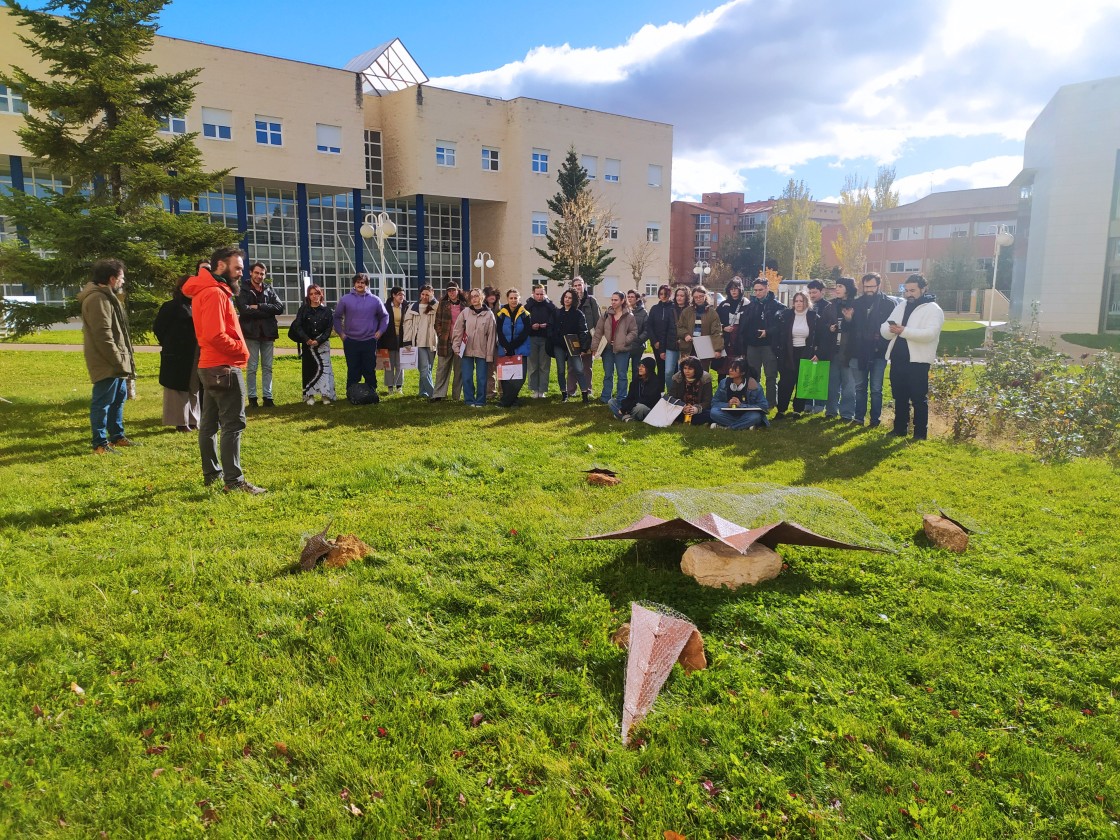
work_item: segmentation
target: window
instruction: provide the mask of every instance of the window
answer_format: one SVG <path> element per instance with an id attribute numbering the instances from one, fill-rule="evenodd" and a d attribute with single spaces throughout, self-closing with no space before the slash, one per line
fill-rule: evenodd
<path id="1" fill-rule="evenodd" d="M 659 285 L 658 281 L 654 280 L 645 282 L 645 297 L 653 297 L 657 295 Z"/>
<path id="2" fill-rule="evenodd" d="M 604 169 L 604 181 L 609 182 L 619 182 L 620 178 L 620 174 L 621 160 L 606 158 Z"/>
<path id="3" fill-rule="evenodd" d="M 652 187 L 662 187 L 662 167 L 659 165 L 649 164 L 647 170 L 647 184 Z"/>
<path id="4" fill-rule="evenodd" d="M 991 271 L 993 264 L 993 258 L 981 258 L 977 259 L 977 271 Z"/>
<path id="5" fill-rule="evenodd" d="M 540 149 L 532 149 L 532 171 L 535 173 L 542 173 L 547 174 L 549 170 L 548 166 L 549 156 L 548 150 Z"/>
<path id="6" fill-rule="evenodd" d="M 455 142 L 436 140 L 436 165 L 444 167 L 452 167 L 456 166 L 456 146 Z"/>
<path id="7" fill-rule="evenodd" d="M 495 148 L 482 147 L 482 167 L 483 171 L 495 172 L 499 171 L 499 150 Z"/>
<path id="8" fill-rule="evenodd" d="M 28 114 L 28 107 L 21 94 L 19 89 L 0 84 L 0 113 L 21 114 Z"/>
<path id="9" fill-rule="evenodd" d="M 648 221 L 646 231 L 646 236 L 647 242 L 656 243 L 660 242 L 660 224 Z"/>
<path id="10" fill-rule="evenodd" d="M 282 147 L 282 127 L 280 118 L 255 115 L 255 130 L 256 142 L 261 145 Z"/>
<path id="11" fill-rule="evenodd" d="M 870 242 L 879 242 L 883 241 L 884 235 L 883 230 L 873 230 L 870 234 L 867 241 Z"/>
<path id="12" fill-rule="evenodd" d="M 618 240 L 619 236 L 619 229 L 617 224 L 611 224 L 608 229 L 606 238 L 609 240 Z"/>
<path id="13" fill-rule="evenodd" d="M 993 236 L 997 234 L 1001 225 L 1005 225 L 1010 233 L 1014 235 L 1016 231 L 1016 225 L 1015 221 L 1000 221 L 996 222 L 978 222 L 976 225 L 976 236 Z"/>
<path id="14" fill-rule="evenodd" d="M 232 140 L 232 112 L 227 110 L 204 107 L 202 109 L 203 136 L 211 139 Z"/>
<path id="15" fill-rule="evenodd" d="M 586 171 L 589 179 L 594 180 L 597 176 L 597 157 L 589 155 L 581 155 L 580 164 Z"/>
<path id="16" fill-rule="evenodd" d="M 889 234 L 890 241 L 902 241 L 919 240 L 924 238 L 924 226 L 914 227 L 891 228 Z"/>
<path id="17" fill-rule="evenodd" d="M 921 270 L 921 260 L 906 260 L 908 261 L 890 262 L 888 265 L 888 273 L 919 273 Z"/>
<path id="18" fill-rule="evenodd" d="M 929 239 L 959 238 L 967 238 L 969 231 L 969 223 L 954 223 L 952 224 L 930 225 Z"/>
<path id="19" fill-rule="evenodd" d="M 547 233 L 547 213 L 534 211 L 532 214 L 532 236 L 545 236 Z"/>
<path id="20" fill-rule="evenodd" d="M 342 131 L 340 126 L 316 123 L 316 147 L 317 151 L 330 154 L 341 154 L 342 136 Z"/>
<path id="21" fill-rule="evenodd" d="M 186 133 L 186 122 L 185 117 L 179 116 L 167 115 L 159 117 L 159 132 L 178 135 Z"/>

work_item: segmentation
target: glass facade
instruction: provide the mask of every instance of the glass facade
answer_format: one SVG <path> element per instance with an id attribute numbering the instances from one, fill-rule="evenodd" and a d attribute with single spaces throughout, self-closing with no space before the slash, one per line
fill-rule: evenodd
<path id="1" fill-rule="evenodd" d="M 352 278 L 356 272 L 355 254 L 353 193 L 349 192 L 333 194 L 308 192 L 308 215 L 310 239 L 311 280 L 324 288 L 327 302 L 333 306 L 341 296 L 350 290 Z"/>
<path id="2" fill-rule="evenodd" d="M 255 186 L 246 186 L 246 197 L 249 227 L 247 233 L 247 263 L 261 261 L 268 267 L 269 281 L 284 302 L 286 314 L 295 314 L 303 295 L 300 280 L 295 190 Z"/>

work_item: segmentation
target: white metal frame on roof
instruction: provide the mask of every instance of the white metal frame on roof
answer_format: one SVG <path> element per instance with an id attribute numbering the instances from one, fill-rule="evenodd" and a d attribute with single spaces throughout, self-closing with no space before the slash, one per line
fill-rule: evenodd
<path id="1" fill-rule="evenodd" d="M 394 92 L 427 82 L 428 78 L 404 46 L 400 39 L 393 39 L 354 58 L 345 65 L 345 70 L 356 72 L 363 77 L 365 91 L 369 93 Z"/>

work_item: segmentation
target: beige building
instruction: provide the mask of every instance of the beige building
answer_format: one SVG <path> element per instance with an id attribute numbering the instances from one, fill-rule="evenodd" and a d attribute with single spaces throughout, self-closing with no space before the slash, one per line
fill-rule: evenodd
<path id="1" fill-rule="evenodd" d="M 627 253 L 649 241 L 653 250 L 643 285 L 660 283 L 667 267 L 672 145 L 672 126 L 527 98 L 505 100 L 434 88 L 398 39 L 359 55 L 343 68 L 331 68 L 158 36 L 150 58 L 163 72 L 201 67 L 194 105 L 187 114 L 169 115 L 163 129 L 168 135 L 194 131 L 207 168 L 232 170 L 222 189 L 166 207 L 172 213 L 201 213 L 240 232 L 250 260 L 264 261 L 290 312 L 294 312 L 308 279 L 325 286 L 329 303 L 350 288 L 351 275 L 361 270 L 405 288 L 411 300 L 425 282 L 440 290 L 450 282 L 481 286 L 481 271 L 472 265 L 478 252 L 488 252 L 496 265 L 486 271 L 486 284 L 528 290 L 543 262 L 532 248 L 545 246 L 544 232 L 552 220 L 545 202 L 558 191 L 557 172 L 570 146 L 575 148 L 593 180 L 595 193 L 617 220 L 606 244 L 617 258 L 595 293 L 602 298 L 616 288 L 633 288 Z M 27 157 L 15 133 L 27 108 L 17 91 L 0 88 L 0 187 L 38 193 L 59 185 L 50 172 Z M 0 16 L 0 52 L 5 63 L 36 71 L 41 68 L 17 37 L 14 21 L 5 13 Z M 397 225 L 397 235 L 387 240 L 383 266 L 375 245 L 360 236 L 361 223 L 382 210 Z M 5 295 L 25 294 L 19 283 L 0 278 Z M 0 237 L 15 236 L 0 220 Z"/>

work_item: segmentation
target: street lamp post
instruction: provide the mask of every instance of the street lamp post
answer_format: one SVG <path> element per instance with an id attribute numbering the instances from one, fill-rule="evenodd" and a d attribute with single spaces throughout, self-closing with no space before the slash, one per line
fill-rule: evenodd
<path id="1" fill-rule="evenodd" d="M 379 256 L 379 295 L 383 301 L 387 295 L 384 250 L 385 241 L 388 237 L 395 236 L 398 228 L 385 211 L 375 213 L 369 213 L 358 231 L 365 240 L 375 240 Z"/>
<path id="2" fill-rule="evenodd" d="M 475 267 L 480 269 L 482 287 L 485 289 L 486 285 L 485 280 L 485 270 L 488 268 L 494 268 L 495 263 L 488 252 L 478 252 L 477 256 L 473 263 Z"/>
<path id="3" fill-rule="evenodd" d="M 989 316 L 985 339 L 985 345 L 990 348 L 994 339 L 993 331 L 994 311 L 1000 252 L 1002 248 L 1012 246 L 1015 240 L 1014 235 L 1009 232 L 1007 225 L 1000 225 L 994 239 L 993 273 L 991 291 L 989 298 Z"/>
<path id="4" fill-rule="evenodd" d="M 703 285 L 705 276 L 710 275 L 711 273 L 711 266 L 707 261 L 699 260 L 693 268 L 693 272 L 697 277 L 697 285 Z"/>

